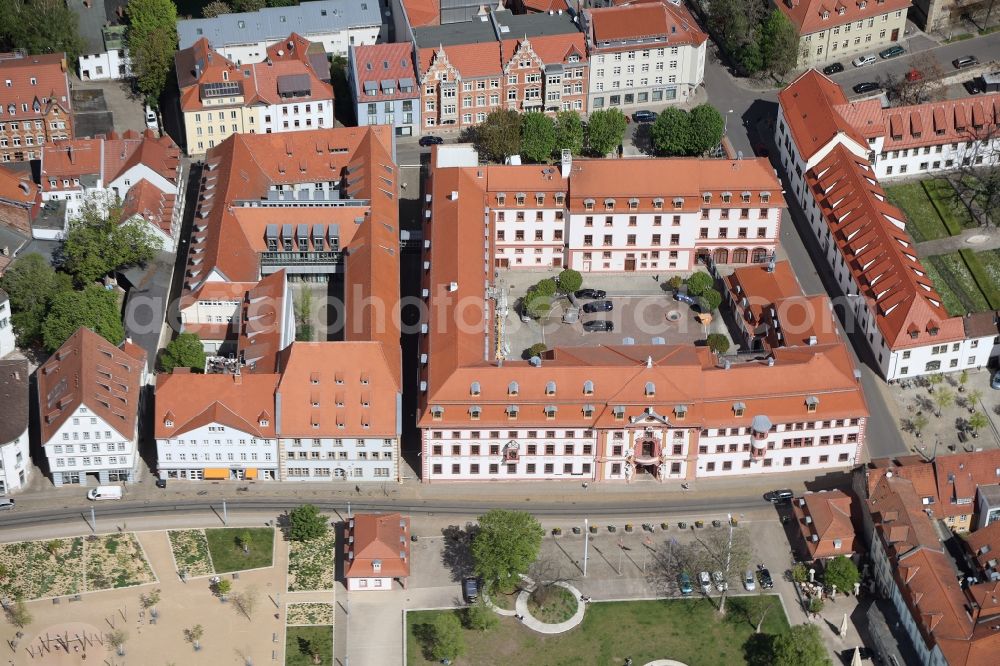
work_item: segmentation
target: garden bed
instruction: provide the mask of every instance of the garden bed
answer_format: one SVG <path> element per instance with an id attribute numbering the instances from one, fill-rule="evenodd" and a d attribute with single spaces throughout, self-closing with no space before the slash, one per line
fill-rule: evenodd
<path id="1" fill-rule="evenodd" d="M 558 585 L 551 585 L 547 589 L 540 587 L 530 594 L 527 603 L 529 613 L 539 621 L 550 624 L 558 624 L 566 621 L 574 616 L 580 603 L 574 594 L 566 588 Z"/>
<path id="2" fill-rule="evenodd" d="M 21 596 L 26 600 L 76 594 L 84 591 L 83 537 L 42 541 L 28 541 L 0 544 L 0 593 L 11 600 Z"/>
<path id="3" fill-rule="evenodd" d="M 289 545 L 288 580 L 288 591 L 323 591 L 333 589 L 334 583 L 335 534 L 329 530 L 324 536 L 306 541 L 292 541 Z"/>
<path id="4" fill-rule="evenodd" d="M 184 572 L 186 577 L 196 577 L 214 574 L 214 569 L 207 540 L 204 531 L 200 530 L 174 530 L 168 531 L 168 536 L 178 572 Z"/>
<path id="5" fill-rule="evenodd" d="M 334 604 L 317 602 L 308 602 L 306 603 L 289 603 L 286 607 L 286 626 L 301 626 L 332 625 L 334 621 Z"/>
<path id="6" fill-rule="evenodd" d="M 333 628 L 329 625 L 324 626 L 290 626 L 286 630 L 285 666 L 331 666 L 333 662 Z M 314 658 L 313 653 L 318 659 Z"/>
<path id="7" fill-rule="evenodd" d="M 94 591 L 103 589 L 128 587 L 150 583 L 156 580 L 151 568 L 134 533 L 118 533 L 86 538 L 84 545 L 87 591 Z"/>
<path id="8" fill-rule="evenodd" d="M 274 533 L 273 528 L 219 528 L 204 530 L 215 574 L 269 567 L 273 565 Z M 242 539 L 248 538 L 248 548 L 244 549 Z"/>

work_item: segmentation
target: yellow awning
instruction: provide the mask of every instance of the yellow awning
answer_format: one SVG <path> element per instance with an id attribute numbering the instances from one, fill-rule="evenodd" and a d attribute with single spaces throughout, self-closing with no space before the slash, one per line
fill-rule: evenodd
<path id="1" fill-rule="evenodd" d="M 229 478 L 230 473 L 229 469 L 221 468 L 223 469 L 215 468 L 204 468 L 204 479 L 209 480 L 225 480 Z"/>
<path id="2" fill-rule="evenodd" d="M 248 468 L 245 470 L 244 479 L 257 479 L 257 468 Z"/>

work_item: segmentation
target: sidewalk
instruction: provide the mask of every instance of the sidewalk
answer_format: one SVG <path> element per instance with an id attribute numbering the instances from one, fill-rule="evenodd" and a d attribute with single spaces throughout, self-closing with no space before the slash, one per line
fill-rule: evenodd
<path id="1" fill-rule="evenodd" d="M 995 227 L 977 227 L 963 231 L 958 235 L 945 238 L 921 242 L 915 244 L 918 256 L 923 257 L 945 254 L 964 249 L 969 249 L 977 252 L 996 249 L 1000 248 L 1000 231 Z"/>

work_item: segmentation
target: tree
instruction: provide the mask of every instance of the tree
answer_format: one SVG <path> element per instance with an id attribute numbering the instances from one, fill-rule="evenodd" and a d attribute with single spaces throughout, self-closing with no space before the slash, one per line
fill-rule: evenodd
<path id="1" fill-rule="evenodd" d="M 252 621 L 252 615 L 257 605 L 258 597 L 258 592 L 255 586 L 251 586 L 242 592 L 232 596 L 232 600 L 235 608 L 240 612 L 245 615 L 248 620 Z"/>
<path id="2" fill-rule="evenodd" d="M 839 555 L 827 564 L 824 573 L 824 584 L 828 589 L 835 585 L 837 590 L 840 590 L 846 593 L 854 589 L 855 584 L 860 581 L 860 574 L 854 563 L 847 557 L 843 555 Z"/>
<path id="3" fill-rule="evenodd" d="M 951 406 L 954 402 L 955 395 L 949 388 L 939 388 L 934 394 L 934 402 L 937 408 L 936 416 L 940 417 L 943 410 Z"/>
<path id="4" fill-rule="evenodd" d="M 298 4 L 298 0 L 267 0 L 267 7 L 286 7 L 293 6 Z"/>
<path id="5" fill-rule="evenodd" d="M 556 282 L 553 278 L 545 278 L 536 283 L 528 292 L 535 292 L 547 296 L 554 296 L 558 289 Z"/>
<path id="6" fill-rule="evenodd" d="M 755 634 L 760 634 L 762 627 L 767 615 L 774 605 L 769 597 L 765 596 L 763 587 L 757 586 L 757 593 L 748 599 L 746 609 L 748 618 L 755 627 Z"/>
<path id="7" fill-rule="evenodd" d="M 978 389 L 971 389 L 966 396 L 966 403 L 970 412 L 974 411 L 981 400 L 983 395 L 982 391 Z"/>
<path id="8" fill-rule="evenodd" d="M 320 514 L 318 508 L 311 504 L 303 504 L 289 511 L 289 538 L 294 541 L 307 541 L 326 536 L 328 529 L 326 519 Z"/>
<path id="9" fill-rule="evenodd" d="M 160 356 L 160 367 L 166 372 L 172 372 L 175 368 L 182 367 L 190 368 L 199 372 L 204 369 L 206 356 L 203 346 L 198 336 L 192 333 L 181 333 L 167 345 Z"/>
<path id="10" fill-rule="evenodd" d="M 687 155 L 691 140 L 691 129 L 688 112 L 674 107 L 668 107 L 661 112 L 654 122 L 650 130 L 650 135 L 654 148 L 658 154 L 672 156 L 680 156 Z"/>
<path id="11" fill-rule="evenodd" d="M 473 540 L 471 549 L 476 573 L 487 582 L 488 589 L 511 590 L 519 578 L 538 557 L 544 532 L 540 523 L 528 512 L 494 509 L 479 517 L 479 530 Z"/>
<path id="12" fill-rule="evenodd" d="M 252 543 L 252 533 L 248 530 L 243 530 L 237 537 L 238 542 L 244 553 L 249 553 Z"/>
<path id="13" fill-rule="evenodd" d="M 227 3 L 222 0 L 213 0 L 202 8 L 202 16 L 206 18 L 213 18 L 225 14 L 232 13 L 233 9 Z"/>
<path id="14" fill-rule="evenodd" d="M 921 413 L 918 413 L 911 418 L 909 422 L 914 435 L 919 438 L 923 430 L 928 424 L 929 420 L 927 416 Z"/>
<path id="15" fill-rule="evenodd" d="M 808 567 L 802 563 L 796 563 L 791 570 L 791 575 L 793 582 L 802 583 L 808 581 Z"/>
<path id="16" fill-rule="evenodd" d="M 436 661 L 448 660 L 452 661 L 464 653 L 466 648 L 458 616 L 454 613 L 443 613 L 436 618 L 431 626 L 432 643 L 430 652 Z"/>
<path id="17" fill-rule="evenodd" d="M 547 344 L 539 342 L 532 345 L 527 349 L 528 357 L 539 356 L 547 350 Z"/>
<path id="18" fill-rule="evenodd" d="M 183 631 L 185 639 L 193 645 L 195 650 L 200 650 L 200 640 L 204 634 L 204 629 L 201 624 L 197 624 L 193 627 L 184 629 Z"/>
<path id="19" fill-rule="evenodd" d="M 764 66 L 764 57 L 759 43 L 755 36 L 751 36 L 744 44 L 739 47 L 735 54 L 735 59 L 743 73 L 749 76 L 759 75 Z"/>
<path id="20" fill-rule="evenodd" d="M 724 354 L 729 350 L 730 346 L 729 340 L 725 335 L 717 333 L 710 333 L 707 337 L 706 343 L 710 350 L 718 354 Z"/>
<path id="21" fill-rule="evenodd" d="M 823 610 L 824 606 L 824 600 L 820 597 L 812 597 L 809 601 L 808 608 L 809 612 L 815 614 L 819 614 Z"/>
<path id="22" fill-rule="evenodd" d="M 297 326 L 296 335 L 296 340 L 307 341 L 311 341 L 313 336 L 312 313 L 312 292 L 308 285 L 303 285 L 298 291 L 298 296 L 295 300 L 295 309 Z"/>
<path id="23" fill-rule="evenodd" d="M 974 437 L 977 437 L 979 430 L 987 426 L 989 422 L 985 414 L 980 411 L 975 411 L 968 419 L 967 424 L 972 431 Z"/>
<path id="24" fill-rule="evenodd" d="M 584 142 L 584 128 L 582 120 L 578 111 L 569 111 L 562 111 L 557 114 L 555 122 L 555 148 L 557 153 L 564 149 L 569 149 L 574 156 L 582 153 Z"/>
<path id="25" fill-rule="evenodd" d="M 946 96 L 946 87 L 942 82 L 946 74 L 936 59 L 932 55 L 925 53 L 918 53 L 911 57 L 911 69 L 906 73 L 896 76 L 889 74 L 879 77 L 879 82 L 885 91 L 892 106 L 906 106 L 944 100 Z"/>
<path id="26" fill-rule="evenodd" d="M 587 127 L 587 143 L 591 152 L 600 156 L 605 156 L 618 148 L 622 143 L 627 123 L 625 117 L 618 108 L 594 111 L 590 115 Z"/>
<path id="27" fill-rule="evenodd" d="M 521 301 L 522 307 L 522 311 L 530 317 L 536 319 L 543 317 L 551 310 L 551 296 L 546 295 L 538 291 L 531 291 Z"/>
<path id="28" fill-rule="evenodd" d="M 238 12 L 254 12 L 258 11 L 266 6 L 265 0 L 233 0 L 233 7 Z"/>
<path id="29" fill-rule="evenodd" d="M 232 588 L 232 584 L 230 580 L 226 579 L 220 579 L 215 585 L 215 592 L 221 597 L 226 597 L 230 593 Z"/>
<path id="30" fill-rule="evenodd" d="M 520 154 L 521 150 L 521 128 L 522 118 L 516 111 L 509 109 L 490 112 L 484 121 L 477 126 L 475 132 L 475 143 L 478 150 L 491 162 L 502 163 L 509 156 Z"/>
<path id="31" fill-rule="evenodd" d="M 557 278 L 559 290 L 564 293 L 571 293 L 580 289 L 582 285 L 582 275 L 576 270 L 569 268 L 565 268 L 560 273 Z"/>
<path id="32" fill-rule="evenodd" d="M 760 26 L 758 41 L 760 45 L 761 63 L 762 68 L 768 71 L 773 75 L 781 78 L 796 67 L 798 55 L 799 40 L 795 27 L 783 12 L 775 8 L 768 15 Z"/>
<path id="33" fill-rule="evenodd" d="M 775 637 L 773 644 L 773 666 L 832 666 L 818 626 L 813 624 L 794 625 L 787 631 Z"/>
<path id="34" fill-rule="evenodd" d="M 480 631 L 488 631 L 497 625 L 498 619 L 493 610 L 487 606 L 481 597 L 478 601 L 470 606 L 465 611 L 465 623 L 468 628 Z"/>
<path id="35" fill-rule="evenodd" d="M 684 281 L 682 277 L 678 275 L 673 275 L 667 282 L 668 286 L 675 291 L 679 290 L 684 283 Z"/>
<path id="36" fill-rule="evenodd" d="M 714 279 L 706 272 L 700 271 L 691 275 L 686 282 L 688 294 L 696 297 L 702 295 L 704 292 L 713 287 L 714 283 Z"/>
<path id="37" fill-rule="evenodd" d="M 715 147 L 721 142 L 725 125 L 725 120 L 716 108 L 708 104 L 701 104 L 692 109 L 688 115 L 689 123 L 689 132 L 688 155 L 701 155 Z"/>
<path id="38" fill-rule="evenodd" d="M 721 305 L 722 299 L 720 292 L 713 288 L 708 288 L 699 297 L 700 305 L 705 312 L 710 312 L 715 310 Z"/>
<path id="39" fill-rule="evenodd" d="M 647 575 L 660 587 L 672 594 L 675 590 L 677 577 L 681 572 L 708 571 L 721 571 L 726 578 L 738 576 L 749 567 L 753 551 L 749 529 L 742 527 L 737 527 L 732 529 L 732 542 L 729 530 L 714 530 L 698 533 L 694 542 L 682 544 L 673 539 L 655 551 L 654 564 Z M 720 593 L 719 612 L 724 614 L 728 588 Z"/>
<path id="40" fill-rule="evenodd" d="M 107 633 L 107 640 L 116 650 L 118 655 L 121 656 L 125 654 L 125 650 L 124 646 L 128 638 L 127 632 L 121 629 L 116 629 Z"/>
<path id="41" fill-rule="evenodd" d="M 536 111 L 524 114 L 521 119 L 521 155 L 531 161 L 538 163 L 547 162 L 551 157 L 556 145 L 556 133 L 553 119 L 541 112 Z"/>
<path id="42" fill-rule="evenodd" d="M 9 294 L 12 315 L 11 320 L 21 346 L 27 346 L 40 342 L 42 337 L 42 326 L 53 299 L 59 292 L 72 292 L 72 282 L 69 276 L 55 271 L 45 258 L 35 252 L 21 257 L 12 264 L 0 278 L 0 287 Z"/>
<path id="43" fill-rule="evenodd" d="M 176 4 L 171 0 L 129 0 L 126 11 L 129 21 L 125 35 L 125 39 L 138 89 L 146 98 L 147 102 L 156 105 L 167 81 L 168 75 L 173 67 L 173 58 L 177 40 L 176 24 L 177 20 Z"/>
<path id="44" fill-rule="evenodd" d="M 44 346 L 48 351 L 53 352 L 81 327 L 90 328 L 116 346 L 124 340 L 125 332 L 121 322 L 116 293 L 91 284 L 81 291 L 65 291 L 58 294 L 52 299 L 49 313 L 42 324 L 42 339 Z"/>
<path id="45" fill-rule="evenodd" d="M 140 594 L 140 603 L 144 609 L 149 609 L 154 607 L 159 603 L 161 598 L 159 589 L 155 589 L 146 594 Z"/>
<path id="46" fill-rule="evenodd" d="M 60 248 L 61 268 L 74 277 L 75 282 L 80 286 L 91 284 L 113 271 L 132 265 L 142 264 L 153 258 L 162 245 L 159 239 L 146 223 L 136 219 L 121 221 L 121 208 L 115 201 L 109 204 L 93 198 L 86 201 L 77 216 L 70 220 L 66 235 Z"/>
<path id="47" fill-rule="evenodd" d="M 33 616 L 27 606 L 22 596 L 19 595 L 16 599 L 14 605 L 8 609 L 8 614 L 10 622 L 21 628 L 25 627 L 33 622 Z"/>
<path id="48" fill-rule="evenodd" d="M 65 53 L 69 62 L 75 64 L 85 45 L 78 33 L 78 17 L 62 0 L 0 0 L 0 44 L 5 52 L 20 48 L 31 54 Z"/>

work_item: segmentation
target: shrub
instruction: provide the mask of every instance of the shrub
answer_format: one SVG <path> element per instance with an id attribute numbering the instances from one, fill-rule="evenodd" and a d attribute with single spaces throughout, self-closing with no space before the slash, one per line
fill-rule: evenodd
<path id="1" fill-rule="evenodd" d="M 707 346 L 714 352 L 720 354 L 726 353 L 730 347 L 730 343 L 728 339 L 725 335 L 717 333 L 708 334 L 707 341 Z"/>

